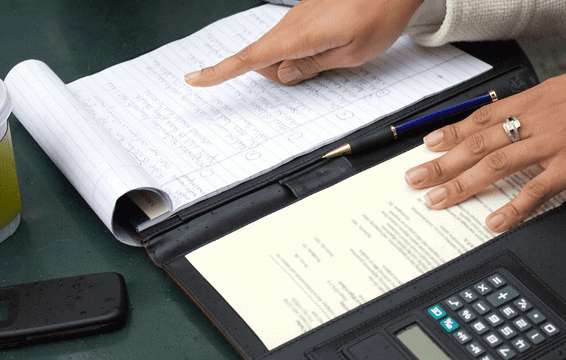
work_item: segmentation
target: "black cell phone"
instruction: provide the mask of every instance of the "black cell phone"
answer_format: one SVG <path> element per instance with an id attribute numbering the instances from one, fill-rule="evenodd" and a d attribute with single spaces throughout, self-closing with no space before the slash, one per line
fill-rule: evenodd
<path id="1" fill-rule="evenodd" d="M 114 273 L 102 273 L 69 277 L 0 288 L 0 349 L 14 348 L 30 344 L 73 338 L 80 336 L 106 332 L 118 329 L 124 325 L 127 317 L 128 302 L 125 281 L 121 275 Z"/>

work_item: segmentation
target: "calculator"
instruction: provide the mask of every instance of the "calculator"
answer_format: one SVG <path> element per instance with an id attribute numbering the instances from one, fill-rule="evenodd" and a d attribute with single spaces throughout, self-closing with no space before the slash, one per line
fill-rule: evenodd
<path id="1" fill-rule="evenodd" d="M 505 360 L 566 360 L 566 237 L 564 229 L 566 222 L 566 204 L 555 209 L 470 251 L 451 261 L 430 271 L 326 324 L 313 334 L 306 334 L 289 345 L 271 353 L 270 360 Z"/>
<path id="2" fill-rule="evenodd" d="M 556 290 L 556 281 L 566 284 L 561 272 L 554 278 L 545 279 L 555 286 L 550 286 L 507 249 L 495 254 L 491 253 L 480 262 L 473 256 L 483 256 L 479 252 L 463 258 L 455 265 L 449 266 L 405 286 L 392 294 L 393 298 L 382 298 L 361 311 L 360 317 L 367 319 L 349 331 L 342 333 L 307 353 L 309 359 L 314 360 L 504 360 L 566 360 L 566 302 Z M 540 264 L 554 265 L 544 261 Z"/>
<path id="3" fill-rule="evenodd" d="M 475 281 L 463 284 L 433 303 L 429 303 L 422 311 L 442 332 L 445 341 L 462 348 L 469 358 L 481 360 L 500 360 L 529 358 L 538 348 L 562 335 L 566 332 L 566 323 L 543 301 L 507 270 L 500 268 L 486 276 L 482 276 Z M 418 324 L 413 324 L 396 333 L 397 337 L 417 359 L 453 359 L 427 335 L 426 330 Z"/>

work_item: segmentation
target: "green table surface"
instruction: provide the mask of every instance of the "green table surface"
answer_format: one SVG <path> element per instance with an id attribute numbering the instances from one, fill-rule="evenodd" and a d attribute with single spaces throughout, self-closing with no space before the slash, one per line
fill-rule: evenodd
<path id="1" fill-rule="evenodd" d="M 23 207 L 21 224 L 15 233 L 0 245 L 0 287 L 61 277 L 110 271 L 119 273 L 125 277 L 130 302 L 129 316 L 125 327 L 114 332 L 10 350 L 0 351 L 0 359 L 81 359 L 241 359 L 236 352 L 176 284 L 160 269 L 154 265 L 143 248 L 134 248 L 119 243 L 12 114 L 10 121 Z M 260 0 L 161 0 L 1 0 L 0 5 L 0 78 L 4 79 L 9 70 L 19 62 L 32 58 L 44 61 L 67 83 L 147 52 L 161 45 L 188 35 L 219 19 L 259 4 Z"/>

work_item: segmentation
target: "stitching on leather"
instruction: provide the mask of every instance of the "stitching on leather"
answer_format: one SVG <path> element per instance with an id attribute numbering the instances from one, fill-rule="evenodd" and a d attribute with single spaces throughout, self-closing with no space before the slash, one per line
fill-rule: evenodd
<path id="1" fill-rule="evenodd" d="M 441 103 L 456 93 L 464 92 L 469 89 L 480 83 L 510 71 L 517 70 L 513 68 L 502 71 L 489 72 L 477 78 L 470 80 L 466 89 L 449 89 L 444 92 L 443 98 L 433 97 L 422 101 L 410 112 L 417 113 L 424 108 L 436 104 Z M 267 184 L 280 177 L 285 172 L 274 169 L 274 174 L 259 182 L 246 187 L 235 193 L 228 198 L 220 198 L 206 206 L 196 207 L 193 213 L 199 213 L 201 208 L 212 208 L 219 203 L 228 201 L 237 197 L 253 188 L 258 188 Z M 379 317 L 384 316 L 391 312 L 396 310 L 400 307 L 405 305 L 408 301 L 412 301 L 420 298 L 441 286 L 439 285 L 417 297 L 402 303 L 384 313 L 379 315 Z M 313 155 L 299 162 L 286 171 L 293 171 L 319 157 L 313 153 Z M 357 329 L 353 329 L 325 342 L 320 344 L 306 353 L 310 353 L 315 349 L 319 348 L 326 345 L 336 339 L 350 334 Z M 312 330 L 316 331 L 322 328 L 333 324 L 341 319 L 349 313 L 346 313 Z M 417 279 L 412 280 L 405 284 L 389 292 L 386 296 L 393 294 L 412 284 L 418 279 L 422 279 L 420 275 Z M 462 255 L 462 259 L 471 255 L 484 248 L 491 240 Z M 361 311 L 382 298 L 379 297 L 371 301 L 356 308 L 353 312 Z M 429 277 L 447 266 L 450 262 L 440 266 L 424 275 L 424 277 Z M 513 233 L 524 226 L 523 223 L 513 230 L 503 235 L 498 241 L 506 238 L 509 234 Z M 286 345 L 296 342 L 309 334 L 307 333 L 289 341 Z M 358 134 L 361 136 L 375 129 L 369 129 L 371 124 Z M 368 320 L 355 327 L 358 328 L 364 326 L 372 320 Z M 532 220 L 537 221 L 545 217 L 546 213 Z M 271 354 L 277 352 L 278 348 L 268 352 Z M 176 257 L 163 264 L 170 264 Z M 155 257 L 155 251 L 151 250 L 151 252 Z M 220 326 L 220 321 L 215 318 Z M 396 122 L 392 119 L 391 123 Z M 205 308 L 204 304 L 200 305 Z M 396 120 L 398 117 L 394 117 Z M 169 229 L 163 232 L 171 230 Z M 499 255 L 496 258 L 503 255 Z M 314 353 L 312 355 L 317 356 Z M 150 241 L 151 239 L 146 240 Z"/>
<path id="2" fill-rule="evenodd" d="M 202 303 L 200 301 L 197 307 L 201 307 L 205 312 L 210 319 L 211 320 L 213 318 L 220 328 L 221 328 L 228 334 L 232 337 L 232 341 L 241 349 L 244 349 L 247 353 L 251 353 L 250 349 L 245 345 L 249 342 L 245 341 L 242 341 L 243 338 L 240 331 L 232 331 L 232 328 L 228 331 L 225 325 L 226 323 L 222 321 L 215 316 L 213 317 L 211 312 L 209 310 L 210 308 L 207 303 Z M 194 294 L 195 287 L 191 283 L 187 284 L 183 281 L 182 285 L 189 293 Z M 180 283 L 179 278 L 179 272 L 175 269 L 168 267 L 167 271 L 174 275 L 175 279 Z M 228 303 L 227 305 L 231 307 Z M 263 343 L 261 344 L 265 347 Z M 266 351 L 269 353 L 269 350 Z M 250 331 L 252 331 L 250 327 Z"/>

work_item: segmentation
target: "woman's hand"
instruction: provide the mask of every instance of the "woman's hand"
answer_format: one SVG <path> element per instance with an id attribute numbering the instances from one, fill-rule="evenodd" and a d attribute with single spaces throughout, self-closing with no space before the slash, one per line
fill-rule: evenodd
<path id="1" fill-rule="evenodd" d="M 406 174 L 406 181 L 414 190 L 439 185 L 427 193 L 430 209 L 444 209 L 467 199 L 501 178 L 508 176 L 532 164 L 538 164 L 545 168 L 543 172 L 526 184 L 514 199 L 487 217 L 486 224 L 491 231 L 502 232 L 520 223 L 545 202 L 557 194 L 566 189 L 566 74 L 546 81 L 539 85 L 521 93 L 481 108 L 462 121 L 435 131 L 425 137 L 425 143 L 431 151 L 449 151 L 437 159 L 411 169 Z M 520 120 L 519 140 L 513 143 L 502 126 L 506 118 L 514 116 Z"/>
<path id="2" fill-rule="evenodd" d="M 268 78 L 281 84 L 292 85 L 313 77 L 323 71 L 331 69 L 358 66 L 382 53 L 396 41 L 423 0 L 303 0 L 286 14 L 278 24 L 258 40 L 234 55 L 213 66 L 185 75 L 186 83 L 195 86 L 209 86 L 218 84 L 252 70 L 256 71 Z"/>

